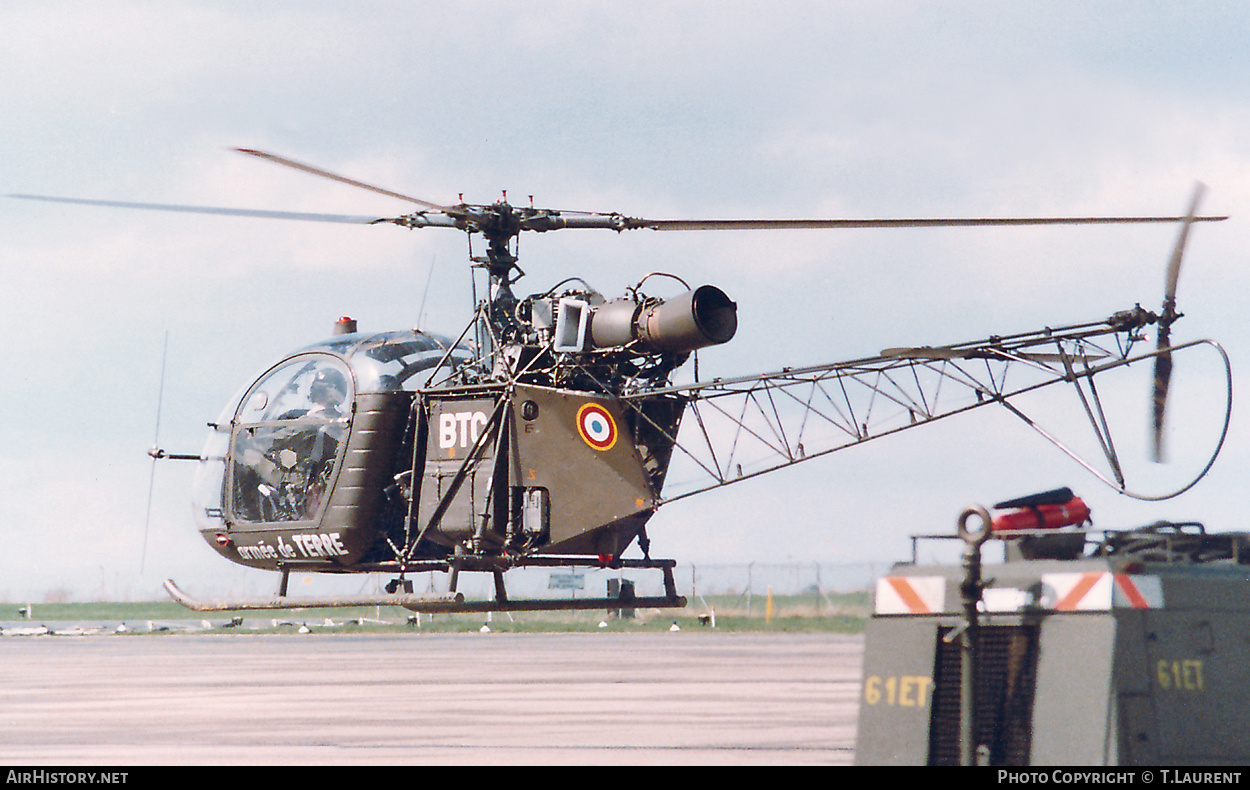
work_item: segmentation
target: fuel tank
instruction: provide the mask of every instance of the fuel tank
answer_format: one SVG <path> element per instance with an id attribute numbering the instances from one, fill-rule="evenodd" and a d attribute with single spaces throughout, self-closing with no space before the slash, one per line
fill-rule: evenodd
<path id="1" fill-rule="evenodd" d="M 427 393 L 419 410 L 426 425 L 425 453 L 417 513 L 429 539 L 448 548 L 458 545 L 489 553 L 506 547 L 513 552 L 618 556 L 639 533 L 655 509 L 671 444 L 684 401 L 659 400 L 629 410 L 613 397 L 572 390 L 521 384 L 506 389 L 487 388 Z M 656 424 L 668 426 L 666 432 L 650 429 Z"/>

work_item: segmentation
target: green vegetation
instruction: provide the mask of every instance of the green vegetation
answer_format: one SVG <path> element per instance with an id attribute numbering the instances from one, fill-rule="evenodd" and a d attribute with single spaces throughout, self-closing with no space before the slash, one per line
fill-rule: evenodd
<path id="1" fill-rule="evenodd" d="M 871 594 L 866 591 L 847 593 L 804 594 L 787 596 L 723 595 L 696 597 L 685 610 L 638 609 L 632 618 L 611 616 L 606 611 L 512 612 L 419 615 L 396 607 L 371 607 L 194 613 L 171 601 L 66 603 L 34 604 L 33 618 L 26 620 L 19 611 L 25 604 L 0 602 L 0 621 L 20 621 L 23 626 L 45 625 L 54 630 L 71 623 L 126 623 L 131 633 L 148 633 L 147 620 L 159 625 L 194 625 L 206 620 L 211 628 L 201 633 L 295 632 L 305 626 L 316 633 L 446 633 L 479 631 L 485 624 L 493 632 L 509 633 L 626 631 L 649 632 L 669 630 L 674 623 L 683 630 L 713 630 L 713 617 L 716 631 L 745 632 L 810 632 L 861 633 L 872 610 Z M 230 625 L 235 617 L 243 617 L 243 625 Z"/>

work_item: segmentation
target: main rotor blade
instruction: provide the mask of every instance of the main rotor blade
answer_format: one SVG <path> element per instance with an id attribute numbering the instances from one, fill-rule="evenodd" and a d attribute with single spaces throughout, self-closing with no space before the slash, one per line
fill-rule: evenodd
<path id="1" fill-rule="evenodd" d="M 355 224 L 372 224 L 389 220 L 373 216 L 346 215 L 213 207 L 142 203 L 74 198 L 25 194 L 9 194 L 8 197 L 30 200 L 85 205 L 135 209 L 250 217 Z"/>
<path id="2" fill-rule="evenodd" d="M 1187 214 L 1183 221 L 1177 241 L 1173 249 L 1166 274 L 1163 306 L 1158 321 L 1158 334 L 1157 347 L 1160 353 L 1155 357 L 1155 363 L 1152 402 L 1152 460 L 1156 463 L 1164 463 L 1163 431 L 1166 411 L 1166 403 L 1173 367 L 1170 345 L 1170 326 L 1179 316 L 1176 310 L 1176 294 L 1181 264 L 1191 224 L 1199 218 L 1195 216 L 1206 186 L 1199 182 L 1196 186 Z"/>
<path id="3" fill-rule="evenodd" d="M 645 228 L 668 231 L 701 230 L 815 229 L 828 228 L 885 228 L 1062 225 L 1153 223 L 1170 223 L 1190 221 L 1224 221 L 1228 216 L 1168 216 L 1162 217 L 1134 216 L 1130 217 L 1030 217 L 1008 218 L 930 218 L 908 219 L 750 219 L 706 220 L 655 220 L 636 218 L 623 218 L 623 229 Z"/>
<path id="4" fill-rule="evenodd" d="M 455 213 L 452 208 L 378 187 L 329 172 L 329 171 L 273 154 L 252 149 L 236 148 L 235 151 L 260 158 L 278 164 L 332 180 L 423 206 L 430 209 L 451 213 Z"/>

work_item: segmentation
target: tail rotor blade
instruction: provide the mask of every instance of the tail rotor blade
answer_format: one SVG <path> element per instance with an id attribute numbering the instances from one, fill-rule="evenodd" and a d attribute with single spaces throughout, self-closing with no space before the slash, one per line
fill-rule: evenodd
<path id="1" fill-rule="evenodd" d="M 1206 189 L 1205 185 L 1199 182 L 1196 185 L 1189 209 L 1181 224 L 1181 229 L 1168 266 L 1165 284 L 1165 310 L 1170 303 L 1174 310 L 1179 272 L 1190 228 L 1195 219 L 1199 205 Z"/>
<path id="2" fill-rule="evenodd" d="M 1159 337 L 1159 347 L 1162 352 L 1155 359 L 1153 398 L 1153 437 L 1152 460 L 1156 463 L 1164 463 L 1166 459 L 1163 444 L 1163 431 L 1167 397 L 1173 365 L 1170 348 L 1166 330 L 1160 328 Z"/>
<path id="3" fill-rule="evenodd" d="M 1181 229 L 1166 272 L 1163 309 L 1158 319 L 1158 354 L 1155 358 L 1154 380 L 1152 400 L 1153 435 L 1152 460 L 1156 463 L 1164 463 L 1163 432 L 1167 398 L 1173 366 L 1170 344 L 1170 326 L 1180 315 L 1176 309 L 1176 295 L 1179 273 L 1190 228 L 1196 216 L 1199 204 L 1206 188 L 1204 184 L 1198 182 L 1186 216 L 1182 222 Z"/>

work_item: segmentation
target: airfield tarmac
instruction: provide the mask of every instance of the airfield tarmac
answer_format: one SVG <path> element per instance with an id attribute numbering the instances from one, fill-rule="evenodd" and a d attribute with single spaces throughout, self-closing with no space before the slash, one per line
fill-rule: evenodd
<path id="1" fill-rule="evenodd" d="M 145 765 L 342 764 L 751 765 L 851 764 L 863 646 L 862 637 L 827 634 L 722 633 L 688 631 L 655 633 L 329 635 L 155 635 L 5 638 L 0 690 L 0 762 L 33 765 Z"/>

